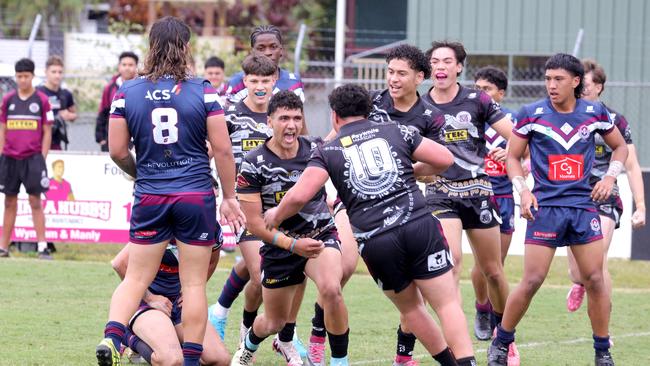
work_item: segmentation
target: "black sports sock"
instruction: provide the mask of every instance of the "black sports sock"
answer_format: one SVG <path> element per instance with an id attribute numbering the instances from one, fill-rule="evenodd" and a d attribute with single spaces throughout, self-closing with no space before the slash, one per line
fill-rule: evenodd
<path id="1" fill-rule="evenodd" d="M 329 332 L 327 332 L 330 344 L 331 356 L 333 358 L 342 358 L 347 356 L 348 347 L 349 343 L 349 329 L 344 333 L 339 335 L 335 335 Z"/>
<path id="2" fill-rule="evenodd" d="M 450 349 L 447 347 L 446 349 L 435 355 L 433 357 L 440 365 L 445 366 L 456 366 L 458 365 Z"/>
<path id="3" fill-rule="evenodd" d="M 415 335 L 411 333 L 407 333 L 402 330 L 399 324 L 397 332 L 397 345 L 396 354 L 400 356 L 412 356 L 415 345 L 416 339 L 417 339 Z"/>
<path id="4" fill-rule="evenodd" d="M 469 356 L 471 357 L 467 357 L 460 359 L 458 359 L 457 362 L 458 366 L 477 366 L 476 360 L 474 356 Z"/>
<path id="5" fill-rule="evenodd" d="M 243 312 L 243 325 L 247 328 L 253 327 L 252 326 L 257 315 L 257 309 L 253 312 L 249 312 L 244 309 Z"/>
<path id="6" fill-rule="evenodd" d="M 290 342 L 293 340 L 295 329 L 296 323 L 286 323 L 283 329 L 278 333 L 278 337 L 280 341 L 285 342 Z"/>
<path id="7" fill-rule="evenodd" d="M 326 329 L 324 321 L 324 311 L 322 307 L 317 303 L 315 303 L 314 310 L 314 316 L 312 319 L 312 327 L 311 336 L 324 337 L 326 336 Z"/>

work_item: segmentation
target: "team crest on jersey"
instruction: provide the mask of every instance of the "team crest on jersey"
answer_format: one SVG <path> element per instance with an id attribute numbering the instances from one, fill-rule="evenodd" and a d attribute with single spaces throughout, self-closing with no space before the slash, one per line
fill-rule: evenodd
<path id="1" fill-rule="evenodd" d="M 34 113 L 38 113 L 40 110 L 40 106 L 36 103 L 31 103 L 29 106 L 29 108 L 30 112 Z"/>
<path id="2" fill-rule="evenodd" d="M 579 129 L 579 135 L 582 141 L 584 142 L 589 140 L 590 134 L 589 128 L 586 126 L 581 126 Z"/>
<path id="3" fill-rule="evenodd" d="M 471 123 L 472 119 L 472 117 L 470 113 L 466 111 L 460 111 L 456 116 L 457 120 L 461 123 Z"/>
<path id="4" fill-rule="evenodd" d="M 15 110 L 15 103 L 14 105 L 13 103 L 9 105 L 8 110 L 11 111 Z"/>
<path id="5" fill-rule="evenodd" d="M 592 231 L 596 232 L 600 232 L 600 223 L 598 219 L 597 218 L 593 218 L 590 223 L 590 224 Z"/>
<path id="6" fill-rule="evenodd" d="M 294 170 L 289 173 L 289 180 L 293 182 L 297 182 L 299 179 L 302 172 L 300 171 Z"/>

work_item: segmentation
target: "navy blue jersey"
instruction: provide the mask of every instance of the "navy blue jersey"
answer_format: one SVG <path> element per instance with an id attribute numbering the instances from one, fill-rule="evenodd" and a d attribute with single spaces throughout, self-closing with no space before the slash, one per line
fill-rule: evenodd
<path id="1" fill-rule="evenodd" d="M 504 162 L 497 162 L 490 158 L 487 154 L 485 157 L 485 171 L 491 182 L 494 195 L 502 196 L 507 195 L 512 195 L 513 192 L 512 185 L 507 175 L 506 167 Z M 507 140 L 501 136 L 488 124 L 485 125 L 485 134 L 486 148 L 488 153 L 493 149 L 499 147 L 506 149 L 507 144 Z M 504 114 L 512 120 L 513 124 L 516 124 L 515 112 L 503 107 L 501 109 Z"/>
<path id="2" fill-rule="evenodd" d="M 595 133 L 606 134 L 614 130 L 614 126 L 605 107 L 600 103 L 592 103 L 578 98 L 573 113 L 559 113 L 553 107 L 551 101 L 547 98 L 520 108 L 517 118 L 518 121 L 513 133 L 528 140 L 531 157 L 531 169 L 535 182 L 533 193 L 536 197 L 540 206 L 552 206 L 582 208 L 595 208 L 590 196 L 592 189 L 589 183 L 589 179 L 594 162 L 595 152 Z"/>
<path id="3" fill-rule="evenodd" d="M 206 121 L 208 117 L 225 113 L 218 101 L 219 95 L 207 80 L 195 78 L 178 83 L 170 78 L 161 78 L 156 83 L 141 77 L 124 83 L 115 95 L 111 108 L 111 118 L 125 118 L 135 147 L 137 160 L 136 192 L 150 194 L 170 194 L 188 192 L 212 192 L 209 160 L 206 147 L 207 133 Z"/>
<path id="4" fill-rule="evenodd" d="M 430 92 L 421 97 L 427 102 L 442 110 L 443 130 L 441 138 L 436 141 L 449 149 L 454 156 L 454 165 L 436 177 L 434 182 L 427 185 L 426 193 L 428 198 L 449 198 L 480 197 L 492 195 L 491 183 L 484 169 L 486 152 L 485 145 L 485 126 L 493 124 L 506 117 L 499 106 L 486 92 L 459 86 L 459 91 L 451 102 L 438 104 L 430 97 Z"/>
<path id="5" fill-rule="evenodd" d="M 303 86 L 300 76 L 284 69 L 279 69 L 279 76 L 274 86 L 272 93 L 275 94 L 280 91 L 285 90 L 293 91 L 297 95 L 298 95 L 304 103 L 305 100 Z M 245 75 L 243 71 L 241 71 L 231 76 L 229 80 L 228 88 L 226 92 L 226 98 L 230 104 L 234 104 L 240 102 L 248 95 L 248 91 L 244 84 L 243 80 Z"/>
<path id="6" fill-rule="evenodd" d="M 601 135 L 595 135 L 595 160 L 594 165 L 591 171 L 591 175 L 590 182 L 593 187 L 604 177 L 608 169 L 612 154 L 612 150 L 604 141 Z M 632 144 L 631 129 L 625 117 L 621 114 L 606 106 L 605 107 L 609 113 L 611 119 L 619 130 L 624 139 L 627 144 Z M 619 189 L 616 183 L 611 194 L 618 196 L 619 194 Z"/>
<path id="7" fill-rule="evenodd" d="M 226 120 L 228 131 L 232 145 L 232 149 L 236 166 L 236 172 L 239 172 L 243 157 L 249 151 L 253 150 L 264 143 L 268 137 L 272 137 L 273 131 L 267 124 L 267 113 L 257 113 L 252 111 L 245 105 L 244 100 L 228 107 L 226 111 Z"/>
<path id="8" fill-rule="evenodd" d="M 442 120 L 440 117 L 442 113 L 438 108 L 428 103 L 418 96 L 417 102 L 413 105 L 409 111 L 403 112 L 395 109 L 392 98 L 389 93 L 388 89 L 374 92 L 372 98 L 373 108 L 367 120 L 378 122 L 386 122 L 391 121 L 405 125 L 415 127 L 419 132 L 421 136 L 429 138 L 436 141 L 440 140 L 443 126 Z"/>
<path id="9" fill-rule="evenodd" d="M 261 195 L 263 212 L 277 206 L 288 190 L 295 185 L 306 167 L 314 150 L 323 142 L 320 138 L 298 136 L 299 147 L 296 157 L 289 159 L 282 159 L 278 156 L 264 144 L 257 149 L 246 154 L 237 180 L 237 194 L 257 193 Z M 320 234 L 334 227 L 334 222 L 326 203 L 324 186 L 297 214 L 285 220 L 279 225 L 279 229 L 289 236 L 296 238 L 315 238 Z M 269 244 L 265 244 L 260 252 L 265 258 L 273 258 L 278 259 L 292 256 L 290 252 Z"/>
<path id="10" fill-rule="evenodd" d="M 393 229 L 424 215 L 429 215 L 430 211 L 413 175 L 412 154 L 423 140 L 415 128 L 393 123 L 379 123 L 366 120 L 359 120 L 342 126 L 339 132 L 333 140 L 318 148 L 313 155 L 308 165 L 326 169 L 341 199 L 347 209 L 353 231 L 357 240 L 361 242 L 379 234 Z"/>

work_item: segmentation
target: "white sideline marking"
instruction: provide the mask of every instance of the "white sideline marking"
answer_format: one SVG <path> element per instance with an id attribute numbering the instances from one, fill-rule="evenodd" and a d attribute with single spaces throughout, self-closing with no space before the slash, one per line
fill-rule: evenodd
<path id="1" fill-rule="evenodd" d="M 517 349 L 528 348 L 535 348 L 552 345 L 566 345 L 593 342 L 593 338 L 578 338 L 569 340 L 556 342 L 555 341 L 539 342 L 533 342 L 522 344 L 517 344 Z M 366 365 L 380 363 L 384 364 L 387 362 L 392 362 L 393 359 L 384 358 L 384 359 L 369 360 L 350 362 L 349 365 Z M 631 333 L 613 336 L 612 335 L 612 340 L 616 341 L 618 339 L 634 337 L 643 337 L 650 336 L 650 332 L 640 332 L 638 333 Z M 419 355 L 414 355 L 413 358 L 418 359 L 430 358 L 431 356 L 427 354 L 421 354 Z M 475 354 L 486 354 L 487 348 L 475 349 Z"/>

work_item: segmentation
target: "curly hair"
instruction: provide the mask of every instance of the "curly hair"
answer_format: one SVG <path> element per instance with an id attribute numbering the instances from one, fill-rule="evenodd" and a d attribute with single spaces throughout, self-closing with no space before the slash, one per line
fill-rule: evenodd
<path id="1" fill-rule="evenodd" d="M 386 56 L 386 62 L 388 63 L 394 59 L 404 60 L 408 62 L 410 68 L 416 72 L 423 72 L 425 80 L 429 78 L 431 73 L 431 66 L 429 60 L 420 49 L 414 46 L 406 44 L 403 44 L 391 49 Z"/>
<path id="2" fill-rule="evenodd" d="M 370 96 L 366 89 L 362 86 L 353 84 L 348 84 L 335 88 L 328 98 L 330 107 L 340 118 L 359 116 L 367 117 L 372 109 L 372 104 Z"/>
<path id="3" fill-rule="evenodd" d="M 303 103 L 299 96 L 292 91 L 287 90 L 280 91 L 271 97 L 269 104 L 267 115 L 270 116 L 279 108 L 284 108 L 290 110 L 299 110 L 303 113 Z"/>
<path id="4" fill-rule="evenodd" d="M 143 71 L 140 74 L 150 80 L 155 81 L 165 76 L 169 76 L 178 82 L 189 78 L 190 74 L 189 67 L 193 62 L 188 43 L 191 36 L 190 28 L 178 18 L 168 16 L 157 21 L 153 24 L 149 34 L 149 50 L 145 59 Z"/>

